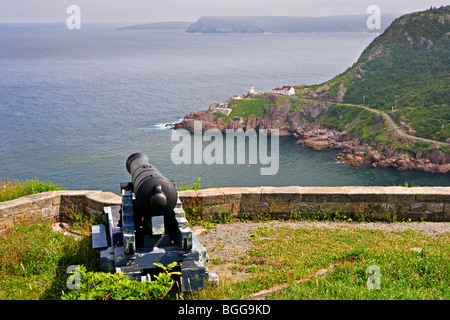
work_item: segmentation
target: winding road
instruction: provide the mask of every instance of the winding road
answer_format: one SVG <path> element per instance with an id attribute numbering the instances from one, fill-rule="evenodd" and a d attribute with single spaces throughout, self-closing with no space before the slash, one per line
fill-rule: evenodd
<path id="1" fill-rule="evenodd" d="M 341 103 L 329 101 L 325 101 L 306 99 L 302 98 L 302 100 L 305 100 L 313 102 L 318 102 L 344 105 L 346 106 L 350 106 L 362 108 L 379 115 L 382 115 L 388 124 L 390 128 L 394 130 L 396 134 L 402 137 L 410 139 L 427 143 L 431 143 L 437 145 L 450 146 L 450 143 L 443 142 L 414 136 L 408 134 L 403 131 L 394 121 L 388 114 L 382 111 L 371 108 L 363 105 L 351 104 Z"/>
<path id="2" fill-rule="evenodd" d="M 345 104 L 345 105 L 358 107 L 363 108 L 369 111 L 377 114 L 381 114 L 387 122 L 390 127 L 400 136 L 418 141 L 440 145 L 443 145 L 450 146 L 450 143 L 427 139 L 410 135 L 401 130 L 401 129 L 388 114 L 379 110 L 376 110 L 366 106 L 360 105 L 349 104 Z"/>

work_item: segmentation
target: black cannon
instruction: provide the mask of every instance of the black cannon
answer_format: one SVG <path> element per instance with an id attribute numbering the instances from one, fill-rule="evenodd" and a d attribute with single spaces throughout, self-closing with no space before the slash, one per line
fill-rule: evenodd
<path id="1" fill-rule="evenodd" d="M 175 184 L 166 178 L 154 167 L 150 164 L 147 155 L 140 153 L 135 153 L 128 158 L 126 164 L 127 171 L 132 175 L 132 183 L 136 197 L 136 205 L 143 214 L 154 216 L 162 214 L 166 214 L 169 215 L 175 207 L 177 200 L 177 193 Z"/>
<path id="2" fill-rule="evenodd" d="M 190 228 L 180 201 L 174 182 L 163 176 L 156 168 L 151 165 L 147 156 L 141 153 L 134 153 L 126 160 L 126 168 L 132 177 L 132 182 L 120 184 L 122 206 L 105 207 L 102 214 L 105 222 L 92 227 L 92 245 L 94 249 L 100 250 L 102 272 L 120 272 L 129 276 L 135 280 L 148 281 L 161 270 L 154 263 L 160 263 L 167 265 L 176 261 L 181 272 L 180 283 L 182 291 L 195 291 L 203 289 L 207 280 L 217 281 L 217 275 L 207 269 L 206 264 L 209 258 L 204 247 L 197 239 Z"/>

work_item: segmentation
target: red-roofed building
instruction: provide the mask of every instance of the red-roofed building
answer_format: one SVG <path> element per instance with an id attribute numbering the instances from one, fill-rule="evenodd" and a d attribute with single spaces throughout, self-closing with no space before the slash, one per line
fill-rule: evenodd
<path id="1" fill-rule="evenodd" d="M 272 93 L 279 94 L 288 95 L 290 96 L 295 94 L 295 90 L 294 87 L 290 86 L 282 86 L 284 87 L 280 88 L 279 87 L 272 90 Z"/>

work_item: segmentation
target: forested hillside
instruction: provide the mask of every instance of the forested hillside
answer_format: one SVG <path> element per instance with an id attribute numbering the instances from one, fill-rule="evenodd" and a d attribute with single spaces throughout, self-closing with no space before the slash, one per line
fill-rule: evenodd
<path id="1" fill-rule="evenodd" d="M 450 6 L 408 14 L 397 19 L 378 37 L 366 48 L 356 63 L 342 74 L 319 86 L 313 87 L 315 93 L 319 98 L 347 103 L 368 105 L 372 108 L 388 111 L 394 111 L 392 115 L 397 121 L 401 121 L 416 132 L 417 136 L 431 139 L 444 140 L 450 137 L 450 69 Z"/>

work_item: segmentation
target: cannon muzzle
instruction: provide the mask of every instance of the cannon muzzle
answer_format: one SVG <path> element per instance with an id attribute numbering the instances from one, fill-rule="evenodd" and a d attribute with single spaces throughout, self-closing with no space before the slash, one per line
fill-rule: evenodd
<path id="1" fill-rule="evenodd" d="M 126 164 L 127 170 L 132 176 L 133 191 L 135 195 L 135 203 L 141 213 L 146 216 L 156 216 L 171 213 L 176 206 L 178 194 L 174 183 L 165 177 L 154 167 L 150 164 L 149 159 L 144 153 L 134 153 L 127 159 Z"/>

